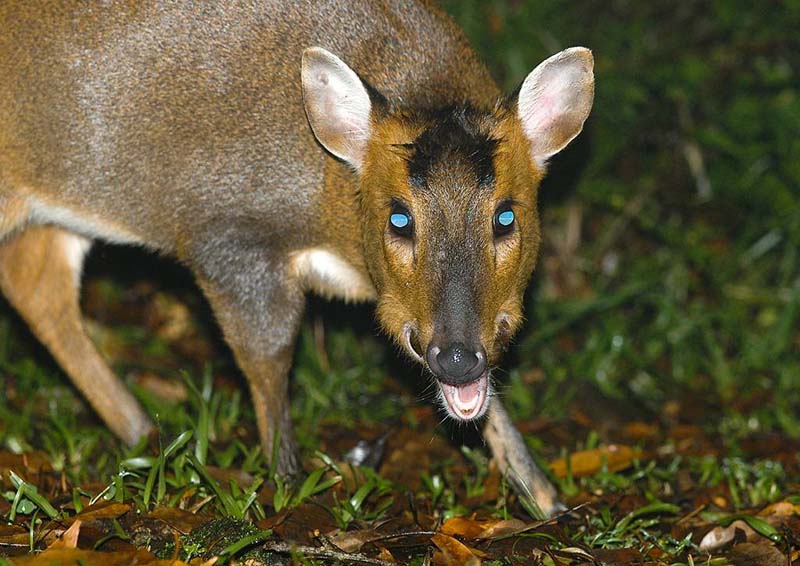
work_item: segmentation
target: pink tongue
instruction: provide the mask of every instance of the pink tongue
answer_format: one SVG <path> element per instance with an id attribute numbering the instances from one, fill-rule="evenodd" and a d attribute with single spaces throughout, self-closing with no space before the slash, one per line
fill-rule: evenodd
<path id="1" fill-rule="evenodd" d="M 466 385 L 457 388 L 457 396 L 461 402 L 467 404 L 471 402 L 479 395 L 480 391 L 480 380 L 476 380 Z"/>

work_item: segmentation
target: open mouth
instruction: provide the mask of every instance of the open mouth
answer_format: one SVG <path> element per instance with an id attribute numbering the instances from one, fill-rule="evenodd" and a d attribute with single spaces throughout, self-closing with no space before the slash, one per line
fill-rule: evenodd
<path id="1" fill-rule="evenodd" d="M 440 390 L 440 401 L 452 419 L 463 421 L 469 421 L 482 417 L 487 411 L 491 394 L 491 388 L 489 376 L 489 371 L 484 371 L 481 375 L 472 381 L 462 384 L 450 384 L 437 378 Z M 402 343 L 406 351 L 418 362 L 427 366 L 419 341 L 419 337 L 414 324 L 409 322 L 403 326 Z"/>
<path id="2" fill-rule="evenodd" d="M 488 407 L 488 400 L 490 391 L 489 372 L 487 371 L 474 381 L 461 385 L 451 385 L 440 381 L 439 383 L 446 410 L 453 419 L 466 421 L 476 419 L 484 415 Z"/>

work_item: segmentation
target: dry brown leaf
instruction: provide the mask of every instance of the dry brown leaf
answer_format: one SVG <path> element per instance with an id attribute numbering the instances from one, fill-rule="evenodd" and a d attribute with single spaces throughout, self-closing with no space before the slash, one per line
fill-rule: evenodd
<path id="1" fill-rule="evenodd" d="M 132 380 L 135 385 L 156 396 L 161 399 L 175 403 L 180 403 L 185 402 L 188 398 L 188 390 L 185 383 L 172 379 L 165 378 L 155 373 L 148 371 L 144 371 L 133 375 Z"/>
<path id="2" fill-rule="evenodd" d="M 456 517 L 445 521 L 440 530 L 442 534 L 453 536 L 457 535 L 469 539 L 486 539 L 495 538 L 517 532 L 523 529 L 527 526 L 524 522 L 517 519 L 503 520 L 498 519 L 480 520 Z"/>
<path id="3" fill-rule="evenodd" d="M 593 556 L 585 550 L 578 547 L 566 547 L 560 549 L 555 553 L 566 556 L 572 559 L 573 558 L 593 562 L 594 560 Z"/>
<path id="4" fill-rule="evenodd" d="M 329 539 L 336 547 L 345 552 L 352 553 L 360 551 L 364 545 L 380 537 L 380 535 L 374 531 L 369 529 L 360 530 L 344 532 Z"/>
<path id="5" fill-rule="evenodd" d="M 445 521 L 441 527 L 440 532 L 445 535 L 452 536 L 456 535 L 471 539 L 477 538 L 481 536 L 485 529 L 485 525 L 486 521 L 480 521 L 472 519 L 460 517 L 453 517 Z"/>
<path id="6" fill-rule="evenodd" d="M 263 530 L 270 529 L 274 529 L 285 521 L 290 514 L 291 510 L 284 508 L 279 512 L 275 514 L 269 516 L 264 519 L 258 521 L 256 524 L 258 528 Z"/>
<path id="7" fill-rule="evenodd" d="M 205 468 L 209 475 L 218 482 L 224 485 L 228 485 L 231 480 L 236 481 L 239 486 L 244 487 L 251 485 L 254 480 L 253 476 L 243 470 L 235 468 L 223 468 L 206 464 Z"/>
<path id="8" fill-rule="evenodd" d="M 772 518 L 778 518 L 791 517 L 796 515 L 800 515 L 800 505 L 796 505 L 786 501 L 780 501 L 769 505 L 757 513 L 760 516 L 765 517 L 770 523 L 774 525 Z"/>
<path id="9" fill-rule="evenodd" d="M 30 544 L 30 534 L 28 530 L 18 525 L 8 525 L 0 523 L 0 543 L 4 548 L 15 547 L 19 547 L 28 548 Z"/>
<path id="10" fill-rule="evenodd" d="M 273 527 L 276 534 L 284 540 L 290 540 L 299 545 L 311 545 L 319 534 L 333 531 L 337 527 L 331 515 L 318 505 L 308 503 L 304 503 L 291 510 L 283 521 Z"/>
<path id="11" fill-rule="evenodd" d="M 481 566 L 481 560 L 471 549 L 451 536 L 440 534 L 436 534 L 431 539 L 439 550 L 433 554 L 433 562 L 434 566 Z"/>
<path id="12" fill-rule="evenodd" d="M 59 548 L 45 551 L 40 554 L 9 559 L 9 563 L 13 566 L 74 566 L 78 564 L 82 566 L 129 566 L 133 564 L 140 566 L 187 566 L 184 562 L 176 560 L 164 560 L 158 559 L 151 553 L 142 549 L 120 552 L 103 552 L 69 548 Z"/>
<path id="13" fill-rule="evenodd" d="M 726 558 L 735 566 L 779 566 L 788 564 L 787 557 L 779 550 L 775 546 L 763 544 L 748 543 L 746 542 L 735 545 L 726 554 Z"/>
<path id="14" fill-rule="evenodd" d="M 622 430 L 622 433 L 625 437 L 638 440 L 653 438 L 657 437 L 661 431 L 658 425 L 651 423 L 647 423 L 640 421 L 636 421 L 625 424 Z"/>
<path id="15" fill-rule="evenodd" d="M 49 472 L 53 470 L 50 460 L 44 452 L 38 451 L 34 451 L 21 454 L 16 454 L 5 451 L 0 451 L 0 475 L 7 480 L 8 471 L 12 470 L 21 475 L 26 474 L 36 474 L 42 472 Z"/>
<path id="16" fill-rule="evenodd" d="M 148 326 L 155 326 L 155 332 L 159 337 L 168 342 L 178 341 L 193 331 L 191 312 L 186 305 L 170 295 L 160 292 L 155 294 L 147 309 Z"/>
<path id="17" fill-rule="evenodd" d="M 174 530 L 184 534 L 207 523 L 214 518 L 209 515 L 202 515 L 174 507 L 160 506 L 154 509 L 151 513 L 142 517 L 143 520 L 148 518 L 162 521 Z"/>
<path id="18" fill-rule="evenodd" d="M 645 563 L 642 555 L 638 550 L 630 548 L 624 549 L 592 549 L 591 554 L 593 558 L 588 564 L 601 564 L 604 566 L 628 566 L 641 564 Z M 663 562 L 657 562 L 660 564 Z"/>
<path id="19" fill-rule="evenodd" d="M 378 557 L 378 559 L 388 562 L 396 562 L 395 558 L 389 550 L 385 547 L 380 547 L 380 551 Z"/>
<path id="20" fill-rule="evenodd" d="M 575 452 L 569 456 L 569 469 L 573 477 L 581 477 L 595 474 L 605 467 L 610 471 L 615 472 L 625 469 L 632 465 L 633 461 L 641 456 L 641 451 L 625 445 L 612 444 L 598 447 L 594 449 Z M 562 478 L 567 477 L 567 461 L 562 458 L 550 462 L 550 468 L 557 477 Z"/>
<path id="21" fill-rule="evenodd" d="M 127 504 L 110 501 L 101 501 L 93 505 L 84 509 L 78 514 L 66 521 L 68 524 L 75 521 L 81 521 L 86 522 L 94 520 L 115 519 L 120 517 L 130 511 L 131 505 Z"/>
<path id="22" fill-rule="evenodd" d="M 487 526 L 479 538 L 484 539 L 490 539 L 497 538 L 516 533 L 526 529 L 529 525 L 518 519 L 509 519 L 507 520 L 501 520 L 493 521 L 492 524 Z"/>
<path id="23" fill-rule="evenodd" d="M 430 430 L 414 431 L 407 428 L 398 431 L 388 440 L 386 455 L 383 463 L 379 470 L 381 476 L 390 479 L 397 484 L 406 486 L 413 491 L 420 488 L 421 482 L 419 470 L 429 469 L 434 462 L 444 461 L 451 457 L 456 458 L 458 454 L 449 442 L 440 435 L 432 434 Z M 419 416 L 420 420 L 431 417 Z M 413 466 L 409 466 L 409 462 L 414 462 Z"/>
<path id="24" fill-rule="evenodd" d="M 62 536 L 57 539 L 51 544 L 49 545 L 48 550 L 65 549 L 73 549 L 77 548 L 78 539 L 80 534 L 80 530 L 82 522 L 79 520 L 75 520 L 69 528 L 64 532 Z"/>

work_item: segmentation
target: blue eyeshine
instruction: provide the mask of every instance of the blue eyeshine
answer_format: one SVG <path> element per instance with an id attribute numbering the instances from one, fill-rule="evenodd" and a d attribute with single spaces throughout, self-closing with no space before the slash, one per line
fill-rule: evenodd
<path id="1" fill-rule="evenodd" d="M 392 226 L 398 229 L 402 229 L 409 225 L 410 219 L 408 215 L 403 213 L 392 213 L 390 216 L 390 222 Z"/>
<path id="2" fill-rule="evenodd" d="M 504 227 L 508 227 L 514 222 L 515 216 L 513 210 L 506 210 L 497 215 L 497 220 L 498 224 Z"/>

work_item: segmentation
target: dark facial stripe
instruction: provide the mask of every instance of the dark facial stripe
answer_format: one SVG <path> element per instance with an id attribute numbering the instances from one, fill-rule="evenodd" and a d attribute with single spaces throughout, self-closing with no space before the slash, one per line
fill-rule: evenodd
<path id="1" fill-rule="evenodd" d="M 424 191 L 428 185 L 427 181 L 432 167 L 444 159 L 451 159 L 459 157 L 472 166 L 480 186 L 489 186 L 494 183 L 495 175 L 493 158 L 497 142 L 480 129 L 481 114 L 467 105 L 447 108 L 433 112 L 427 117 L 431 125 L 414 141 L 412 153 L 408 162 L 409 178 L 412 186 Z"/>

